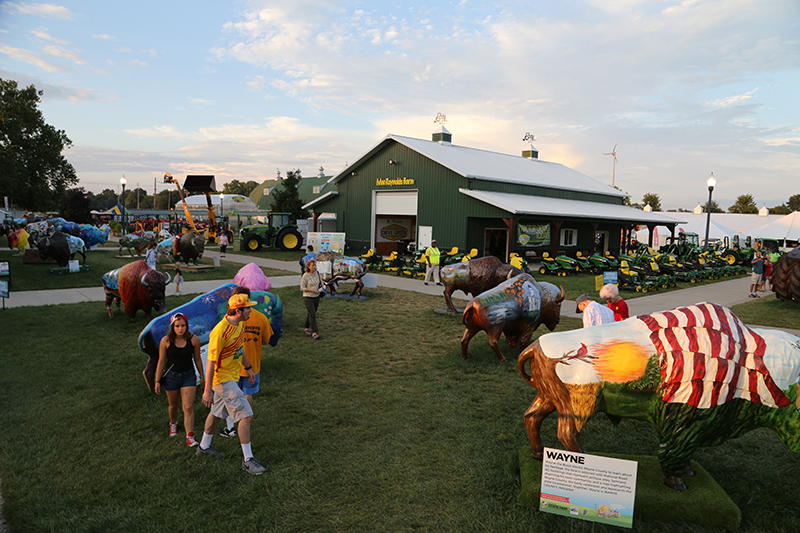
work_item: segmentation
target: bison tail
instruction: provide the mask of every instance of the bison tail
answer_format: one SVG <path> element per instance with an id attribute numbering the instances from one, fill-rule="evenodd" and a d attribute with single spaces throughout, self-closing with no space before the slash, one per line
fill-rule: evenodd
<path id="1" fill-rule="evenodd" d="M 463 313 L 462 318 L 462 324 L 467 327 L 470 323 L 474 324 L 475 323 L 473 319 L 475 312 L 475 308 L 471 305 L 467 305 L 467 306 Z"/>
<path id="2" fill-rule="evenodd" d="M 518 358 L 517 365 L 519 374 L 522 376 L 529 385 L 534 386 L 532 382 L 532 376 L 528 374 L 525 367 L 527 362 L 534 357 L 539 347 L 538 339 L 534 344 L 530 346 L 521 353 Z"/>

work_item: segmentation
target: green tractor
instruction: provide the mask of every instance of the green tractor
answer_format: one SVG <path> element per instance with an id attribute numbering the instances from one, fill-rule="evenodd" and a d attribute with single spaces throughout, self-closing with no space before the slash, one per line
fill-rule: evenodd
<path id="1" fill-rule="evenodd" d="M 258 251 L 264 246 L 277 247 L 283 250 L 297 250 L 301 248 L 303 239 L 295 224 L 290 223 L 289 213 L 272 212 L 268 213 L 268 223 L 245 226 L 241 228 L 240 235 L 240 251 Z"/>

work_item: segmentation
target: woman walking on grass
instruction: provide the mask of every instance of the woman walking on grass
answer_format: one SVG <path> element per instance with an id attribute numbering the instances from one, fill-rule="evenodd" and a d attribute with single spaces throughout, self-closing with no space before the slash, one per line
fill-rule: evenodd
<path id="1" fill-rule="evenodd" d="M 318 328 L 316 318 L 316 314 L 319 304 L 321 292 L 320 290 L 321 282 L 319 275 L 316 269 L 316 259 L 310 259 L 305 266 L 305 272 L 302 277 L 301 282 L 301 287 L 304 304 L 307 310 L 307 317 L 305 323 L 305 333 L 312 335 L 313 340 L 319 339 Z"/>
<path id="2" fill-rule="evenodd" d="M 204 368 L 201 360 L 199 339 L 189 331 L 188 318 L 183 313 L 175 313 L 170 320 L 170 328 L 168 334 L 162 338 L 159 349 L 159 358 L 156 371 L 155 393 L 160 395 L 162 387 L 166 392 L 169 404 L 169 437 L 177 436 L 178 406 L 182 404 L 187 445 L 191 447 L 198 445 L 193 433 L 194 419 L 194 403 L 197 385 L 195 366 L 202 373 Z M 200 382 L 202 386 L 204 376 L 200 375 Z"/>

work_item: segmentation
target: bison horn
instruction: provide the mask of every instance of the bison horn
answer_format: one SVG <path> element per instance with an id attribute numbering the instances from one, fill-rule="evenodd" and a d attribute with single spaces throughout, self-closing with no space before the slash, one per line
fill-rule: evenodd
<path id="1" fill-rule="evenodd" d="M 558 303 L 562 302 L 565 298 L 565 292 L 563 286 L 560 286 L 561 293 L 560 294 L 556 301 Z"/>
<path id="2" fill-rule="evenodd" d="M 167 277 L 165 285 L 169 285 L 169 284 L 171 281 L 171 277 L 169 273 L 167 271 L 166 274 Z"/>
<path id="3" fill-rule="evenodd" d="M 143 274 L 141 281 L 141 284 L 144 286 L 148 286 L 148 282 L 147 284 L 146 279 L 147 274 L 148 273 Z"/>

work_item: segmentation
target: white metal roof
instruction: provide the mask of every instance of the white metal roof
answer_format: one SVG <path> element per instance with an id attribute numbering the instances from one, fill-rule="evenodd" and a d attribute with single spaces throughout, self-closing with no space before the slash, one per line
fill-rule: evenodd
<path id="1" fill-rule="evenodd" d="M 322 203 L 328 199 L 334 197 L 332 196 L 338 195 L 338 191 L 330 191 L 321 195 L 313 200 L 302 206 L 303 209 L 308 209 L 318 204 Z"/>
<path id="2" fill-rule="evenodd" d="M 478 190 L 472 190 L 460 188 L 458 192 L 517 215 L 538 215 L 550 217 L 556 216 L 574 218 L 584 218 L 623 221 L 627 221 L 637 224 L 677 224 L 685 222 L 662 214 L 649 212 L 622 205 L 575 200 Z"/>
<path id="3" fill-rule="evenodd" d="M 344 169 L 330 179 L 330 183 L 335 183 L 351 174 L 351 168 L 372 155 L 390 141 L 394 141 L 404 145 L 464 177 L 477 179 L 599 194 L 620 198 L 628 197 L 628 195 L 601 182 L 561 164 L 479 149 L 389 134 L 348 168 Z"/>

